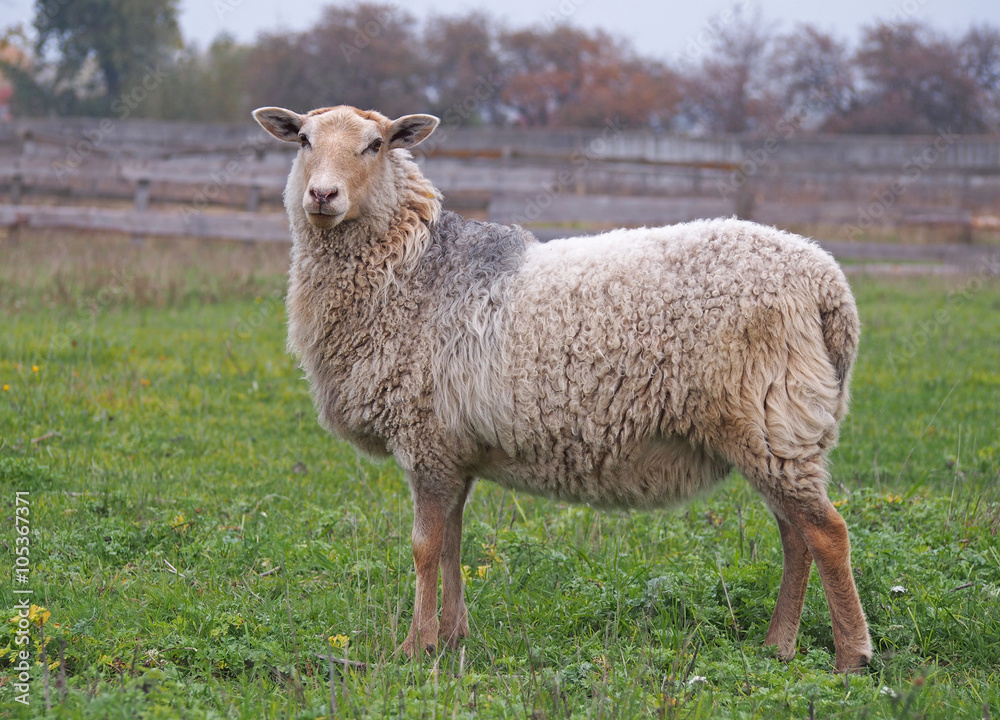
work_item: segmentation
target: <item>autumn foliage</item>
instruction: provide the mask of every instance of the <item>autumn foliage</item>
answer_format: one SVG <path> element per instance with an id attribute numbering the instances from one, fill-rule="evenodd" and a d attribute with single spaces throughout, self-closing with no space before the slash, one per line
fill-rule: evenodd
<path id="1" fill-rule="evenodd" d="M 510 27 L 483 12 L 418 19 L 396 5 L 360 3 L 327 6 L 317 23 L 303 32 L 278 30 L 262 33 L 250 44 L 222 36 L 204 50 L 192 46 L 159 48 L 166 66 L 165 79 L 135 111 L 136 115 L 168 119 L 243 121 L 252 107 L 277 104 L 300 110 L 341 103 L 377 108 L 392 116 L 418 110 L 438 113 L 451 128 L 467 124 L 532 127 L 625 127 L 700 134 L 758 134 L 789 127 L 811 132 L 929 134 L 937 132 L 984 133 L 1000 130 L 1000 30 L 981 24 L 954 38 L 909 18 L 871 23 L 853 43 L 807 25 L 788 27 L 766 21 L 740 4 L 716 17 L 681 53 L 665 46 L 662 59 L 643 56 L 626 40 L 597 29 L 584 29 L 557 17 L 530 27 Z M 134 72 L 101 60 L 76 86 L 68 76 L 84 70 L 88 39 L 102 34 L 61 30 L 59 47 L 73 49 L 53 62 L 51 46 L 23 47 L 20 56 L 37 58 L 8 71 L 15 84 L 13 110 L 22 114 L 53 112 L 65 114 L 112 114 L 113 95 Z M 53 38 L 52 21 L 40 14 L 39 40 Z M 47 99 L 44 77 L 60 79 Z M 76 87 L 82 99 L 76 103 L 66 89 Z M 168 1 L 163 22 L 173 22 Z M 75 0 L 76 7 L 96 0 Z"/>

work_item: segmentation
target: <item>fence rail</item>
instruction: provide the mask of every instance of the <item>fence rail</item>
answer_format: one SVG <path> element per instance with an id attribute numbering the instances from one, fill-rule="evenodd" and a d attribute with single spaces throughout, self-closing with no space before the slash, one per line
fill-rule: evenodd
<path id="1" fill-rule="evenodd" d="M 67 229 L 122 234 L 243 240 L 250 242 L 290 242 L 290 237 L 286 213 L 227 212 L 223 213 L 192 213 L 86 207 L 11 205 L 0 205 L 0 226 L 16 229 Z"/>
<path id="2" fill-rule="evenodd" d="M 417 150 L 424 171 L 444 193 L 449 206 L 503 222 L 518 222 L 534 228 L 665 224 L 703 217 L 737 215 L 784 227 L 816 224 L 858 228 L 917 225 L 955 226 L 958 238 L 969 240 L 975 231 L 1000 226 L 1000 141 L 998 137 L 953 137 L 946 133 L 924 138 L 847 137 L 737 138 L 687 138 L 604 129 L 592 131 L 521 131 L 509 129 L 444 129 Z M 0 203 L 0 225 L 11 227 L 59 227 L 119 232 L 271 240 L 287 237 L 286 223 L 277 221 L 282 189 L 295 149 L 248 125 L 217 125 L 140 121 L 44 119 L 0 125 Z M 132 210 L 92 206 L 128 203 Z"/>

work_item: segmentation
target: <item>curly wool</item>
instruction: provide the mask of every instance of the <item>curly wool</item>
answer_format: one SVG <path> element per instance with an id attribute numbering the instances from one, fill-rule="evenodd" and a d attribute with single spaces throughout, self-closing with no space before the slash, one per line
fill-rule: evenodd
<path id="1" fill-rule="evenodd" d="M 654 507 L 678 501 L 720 480 L 734 464 L 743 470 L 772 506 L 823 497 L 823 454 L 836 440 L 838 423 L 847 411 L 847 384 L 857 348 L 859 324 L 854 301 L 842 272 L 827 252 L 801 237 L 738 220 L 699 221 L 665 228 L 626 230 L 541 244 L 521 228 L 466 221 L 437 207 L 438 198 L 419 185 L 400 212 L 379 214 L 323 232 L 293 219 L 295 239 L 288 306 L 290 347 L 300 355 L 323 424 L 371 454 L 393 454 L 406 469 L 445 482 L 476 475 L 519 490 L 603 506 Z M 397 158 L 401 188 L 420 176 L 406 153 Z M 781 470 L 789 460 L 816 470 L 785 477 Z M 423 222 L 400 224 L 415 211 Z"/>
<path id="2" fill-rule="evenodd" d="M 648 508 L 675 502 L 712 485 L 738 465 L 775 514 L 783 550 L 782 582 L 765 643 L 776 645 L 781 659 L 792 658 L 810 570 L 815 560 L 827 595 L 839 672 L 862 667 L 874 650 L 853 578 L 847 526 L 826 495 L 826 453 L 837 440 L 838 424 L 847 411 L 849 377 L 857 349 L 859 322 L 851 291 L 834 260 L 809 240 L 763 226 L 732 220 L 702 221 L 664 228 L 626 230 L 541 244 L 521 228 L 469 221 L 440 210 L 440 198 L 405 151 L 433 132 L 437 119 L 415 114 L 394 120 L 349 108 L 333 108 L 314 122 L 288 110 L 267 107 L 254 112 L 263 127 L 280 139 L 302 143 L 285 191 L 294 237 L 288 301 L 289 345 L 300 357 L 323 425 L 372 454 L 392 454 L 406 471 L 414 500 L 413 546 L 416 586 L 413 620 L 400 650 L 412 657 L 441 643 L 454 647 L 469 631 L 460 564 L 463 508 L 475 477 L 491 479 L 507 487 L 593 505 Z M 442 580 L 441 620 L 437 616 L 439 567 Z"/>
<path id="3" fill-rule="evenodd" d="M 838 423 L 847 410 L 846 383 L 856 349 L 858 324 L 852 296 L 839 269 L 827 253 L 801 238 L 739 220 L 716 220 L 654 229 L 628 230 L 529 246 L 492 312 L 495 324 L 479 351 L 437 362 L 439 384 L 459 387 L 440 413 L 453 431 L 471 429 L 480 442 L 498 446 L 506 456 L 481 472 L 501 484 L 566 500 L 627 507 L 651 507 L 678 501 L 720 479 L 735 463 L 760 483 L 773 483 L 771 463 L 816 457 L 835 442 Z M 766 497 L 814 494 L 818 487 L 764 489 Z M 493 382 L 460 383 L 456 378 L 497 377 Z M 453 328 L 447 337 L 472 335 Z"/>

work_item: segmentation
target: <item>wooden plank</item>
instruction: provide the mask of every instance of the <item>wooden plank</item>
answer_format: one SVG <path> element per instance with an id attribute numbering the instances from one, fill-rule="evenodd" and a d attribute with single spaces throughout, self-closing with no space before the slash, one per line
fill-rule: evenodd
<path id="1" fill-rule="evenodd" d="M 220 213 L 140 211 L 82 207 L 11 205 L 0 205 L 0 226 L 40 229 L 65 229 L 147 235 L 212 238 L 268 242 L 290 242 L 291 238 L 286 213 L 250 213 L 242 212 Z"/>
<path id="2" fill-rule="evenodd" d="M 60 228 L 141 234 L 228 238 L 252 241 L 285 241 L 289 239 L 285 213 L 170 211 L 143 210 L 140 197 L 137 209 L 129 210 L 72 206 L 0 205 L 0 225 L 42 228 Z M 730 217 L 734 214 L 732 202 L 718 198 L 625 197 L 578 195 L 528 197 L 502 194 L 492 198 L 487 215 L 493 221 L 533 226 L 586 224 L 604 227 L 665 225 L 703 218 Z M 790 205 L 770 202 L 758 204 L 755 220 L 783 227 L 799 225 L 847 226 L 857 222 L 858 206 L 852 203 L 834 202 Z M 992 228 L 1000 226 L 1000 220 L 990 216 L 974 217 L 966 210 L 945 208 L 931 216 L 926 207 L 900 207 L 889 208 L 881 222 L 898 225 L 952 224 L 961 227 Z"/>
<path id="3" fill-rule="evenodd" d="M 730 137 L 703 138 L 678 136 L 646 131 L 624 131 L 611 127 L 587 129 L 454 128 L 446 123 L 424 147 L 425 151 L 447 153 L 455 157 L 488 155 L 506 157 L 506 152 L 566 156 L 574 152 L 636 162 L 699 162 L 737 164 L 759 157 L 801 167 L 825 166 L 843 171 L 858 168 L 878 168 L 900 175 L 906 162 L 931 158 L 927 173 L 974 168 L 982 174 L 1000 173 L 1000 138 L 994 136 L 858 136 L 799 134 L 787 140 L 781 137 L 738 138 Z M 0 126 L 0 140 L 13 147 L 21 144 L 30 132 L 32 144 L 64 154 L 78 147 L 87 137 L 100 138 L 92 154 L 106 153 L 117 157 L 175 157 L 223 153 L 235 155 L 249 148 L 268 155 L 281 154 L 290 156 L 295 147 L 272 139 L 250 122 L 227 124 L 170 122 L 132 119 L 24 118 Z"/>
<path id="4" fill-rule="evenodd" d="M 879 217 L 872 217 L 869 212 L 869 205 L 846 201 L 832 201 L 805 203 L 771 202 L 758 203 L 753 219 L 761 223 L 786 226 L 807 224 L 876 226 L 887 225 L 948 225 L 969 226 L 973 225 L 973 213 L 968 209 L 949 207 L 910 206 L 899 204 L 879 207 Z"/>
<path id="5" fill-rule="evenodd" d="M 545 192 L 532 195 L 516 194 L 495 194 L 489 206 L 488 215 L 491 221 L 522 224 L 585 223 L 610 227 L 621 226 L 658 226 L 708 217 L 728 217 L 734 213 L 734 202 L 717 197 L 700 198 L 694 197 L 625 197 L 565 194 L 555 196 Z"/>
<path id="6" fill-rule="evenodd" d="M 283 190 L 288 173 L 289 167 L 285 164 L 248 162 L 222 158 L 213 162 L 187 163 L 153 162 L 121 162 L 100 158 L 88 158 L 75 167 L 69 167 L 61 172 L 57 171 L 50 162 L 40 158 L 0 158 L 0 182 L 19 176 L 27 185 L 42 182 L 47 184 L 68 185 L 82 178 L 84 182 L 94 179 L 118 178 L 131 182 L 146 180 L 152 182 L 194 186 L 203 186 L 213 184 L 247 187 L 255 186 L 265 190 Z"/>
<path id="7" fill-rule="evenodd" d="M 206 163 L 198 168 L 172 168 L 166 163 L 152 163 L 139 165 L 123 164 L 117 169 L 120 176 L 131 181 L 148 180 L 156 182 L 186 186 L 223 186 L 256 187 L 260 189 L 282 191 L 285 185 L 289 168 L 284 166 L 262 167 L 255 163 L 249 166 L 241 165 L 236 161 L 230 160 L 217 163 Z M 234 171 L 229 170 L 228 166 L 235 163 L 240 166 Z"/>

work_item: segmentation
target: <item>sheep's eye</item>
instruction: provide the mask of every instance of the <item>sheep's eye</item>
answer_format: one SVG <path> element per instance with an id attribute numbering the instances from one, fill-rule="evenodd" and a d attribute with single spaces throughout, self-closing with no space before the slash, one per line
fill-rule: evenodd
<path id="1" fill-rule="evenodd" d="M 371 142 L 371 143 L 365 150 L 365 152 L 378 153 L 382 147 L 383 141 L 381 138 L 377 138 Z"/>
<path id="2" fill-rule="evenodd" d="M 298 139 L 302 147 L 309 147 L 310 143 L 308 137 L 303 133 L 298 134 Z"/>

